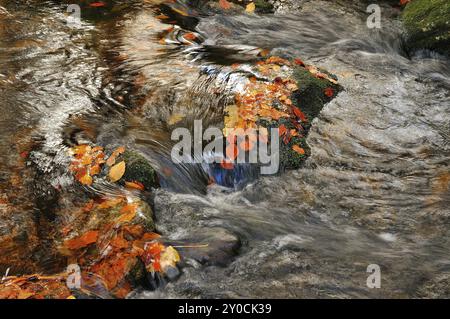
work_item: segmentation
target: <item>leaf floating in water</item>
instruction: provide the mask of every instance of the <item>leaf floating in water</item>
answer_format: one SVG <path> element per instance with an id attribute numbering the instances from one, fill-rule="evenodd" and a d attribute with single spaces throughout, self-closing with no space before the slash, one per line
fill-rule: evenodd
<path id="1" fill-rule="evenodd" d="M 256 7 L 254 2 L 250 2 L 252 3 L 247 4 L 246 8 L 246 12 L 251 13 L 253 13 L 255 11 Z"/>
<path id="2" fill-rule="evenodd" d="M 116 182 L 122 178 L 125 173 L 126 165 L 124 161 L 121 162 L 117 164 L 112 167 L 111 168 L 109 172 L 109 177 L 111 182 Z"/>

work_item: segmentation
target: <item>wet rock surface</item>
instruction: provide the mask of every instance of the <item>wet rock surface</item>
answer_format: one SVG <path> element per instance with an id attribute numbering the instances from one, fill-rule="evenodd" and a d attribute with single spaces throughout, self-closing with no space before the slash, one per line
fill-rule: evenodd
<path id="1" fill-rule="evenodd" d="M 41 68 L 21 70 L 22 66 L 14 66 L 21 85 L 37 83 L 36 92 L 55 92 L 54 100 L 46 101 L 40 93 L 33 96 L 38 109 L 36 131 L 31 134 L 37 146 L 3 153 L 0 207 L 5 216 L 0 225 L 4 253 L 0 258 L 0 270 L 6 270 L 14 262 L 13 274 L 64 270 L 67 262 L 76 261 L 92 273 L 100 275 L 106 282 L 93 275 L 85 276 L 86 289 L 97 294 L 73 291 L 76 297 L 125 297 L 135 288 L 144 288 L 153 292 L 136 291 L 131 297 L 306 297 L 447 297 L 449 176 L 448 171 L 448 102 L 449 72 L 448 59 L 409 59 L 402 49 L 400 21 L 387 20 L 381 31 L 367 29 L 365 7 L 349 1 L 298 1 L 291 15 L 255 15 L 243 13 L 205 16 L 193 24 L 183 21 L 183 31 L 156 20 L 153 8 L 136 11 L 115 29 L 109 24 L 87 25 L 86 29 L 107 31 L 106 44 L 118 50 L 113 52 L 119 69 L 106 75 L 117 74 L 121 79 L 101 88 L 98 72 L 103 74 L 100 66 L 90 67 L 99 58 L 83 46 L 72 48 L 70 55 L 84 61 L 82 74 L 73 60 L 66 66 L 65 35 L 69 33 L 58 19 L 55 23 L 63 36 L 52 51 L 58 59 L 49 61 L 37 54 L 44 70 L 68 68 L 76 75 L 56 88 Z M 254 64 L 264 49 L 291 59 L 301 56 L 308 65 L 318 66 L 335 74 L 344 90 L 339 88 L 299 74 L 298 104 L 312 96 L 317 102 L 304 104 L 314 118 L 304 141 L 309 158 L 301 169 L 287 172 L 280 176 L 261 177 L 234 189 L 212 184 L 207 186 L 200 166 L 172 165 L 168 156 L 171 148 L 169 128 L 185 125 L 197 117 L 216 124 L 223 119 L 223 108 L 241 83 L 229 72 L 233 63 Z M 62 135 L 63 128 L 73 124 L 85 139 L 105 145 L 123 144 L 140 154 L 135 163 L 129 156 L 125 161 L 139 164 L 117 185 L 107 182 L 81 185 L 67 169 L 70 163 Z M 163 234 L 163 241 L 177 245 L 183 260 L 181 270 L 171 265 L 164 276 L 154 275 L 155 265 L 145 248 L 146 243 L 153 243 L 159 255 L 161 249 L 152 231 Z M 382 289 L 372 290 L 366 287 L 367 265 L 377 263 L 382 269 Z M 133 80 L 137 94 L 131 112 L 108 112 L 114 106 L 125 110 L 127 75 Z M 13 76 L 4 81 L 4 69 L 0 68 L 7 106 L 25 98 L 16 93 Z M 102 113 L 89 108 L 82 121 L 69 122 L 67 114 L 85 109 L 94 101 Z M 122 183 L 129 180 L 145 184 L 145 191 L 124 188 Z M 25 165 L 14 165 L 18 153 L 34 167 L 25 174 Z M 185 46 L 195 37 L 206 40 L 202 48 Z M 89 89 L 69 90 L 81 78 Z M 120 203 L 105 205 L 105 197 L 123 197 Z M 149 191 L 156 186 L 155 170 L 160 177 L 161 189 Z M 34 179 L 33 190 L 21 187 Z M 120 44 L 110 39 L 109 34 L 120 37 Z M 92 82 L 86 70 L 95 70 Z M 15 124 L 11 118 L 2 118 L 2 122 Z M 52 13 L 43 12 L 51 20 Z M 34 81 L 26 81 L 32 73 Z M 392 9 L 392 18 L 399 9 Z M 136 211 L 130 205 L 138 203 Z"/>

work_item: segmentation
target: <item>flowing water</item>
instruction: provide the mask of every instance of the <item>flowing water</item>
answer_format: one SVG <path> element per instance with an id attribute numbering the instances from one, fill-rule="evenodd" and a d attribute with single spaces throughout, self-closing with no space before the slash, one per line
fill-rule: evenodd
<path id="1" fill-rule="evenodd" d="M 154 198 L 158 230 L 173 240 L 194 235 L 205 229 L 225 229 L 239 238 L 242 244 L 238 254 L 227 265 L 203 267 L 192 261 L 177 280 L 154 292 L 136 291 L 132 298 L 192 297 L 433 297 L 450 295 L 449 170 L 450 148 L 450 64 L 448 59 L 431 52 L 408 53 L 403 49 L 401 24 L 395 19 L 396 10 L 386 6 L 381 30 L 367 29 L 365 10 L 322 1 L 307 2 L 299 13 L 267 15 L 216 14 L 200 2 L 116 1 L 103 8 L 82 6 L 82 24 L 68 27 L 65 4 L 55 1 L 0 1 L 0 87 L 2 111 L 0 115 L 0 176 L 3 201 L 15 204 L 13 208 L 0 202 L 4 210 L 0 226 L 1 235 L 21 229 L 42 240 L 40 245 L 52 245 L 44 233 L 55 224 L 43 222 L 50 219 L 55 189 L 62 190 L 70 199 L 73 179 L 67 171 L 66 148 L 83 140 L 105 145 L 125 145 L 141 151 L 157 169 L 160 174 L 162 188 L 155 191 Z M 242 168 L 236 188 L 205 184 L 208 167 L 200 165 L 175 166 L 171 162 L 170 117 L 174 114 L 184 114 L 180 126 L 191 127 L 194 119 L 202 119 L 205 125 L 219 125 L 232 92 L 239 89 L 246 74 L 230 72 L 228 66 L 234 63 L 249 64 L 256 62 L 258 48 L 269 49 L 273 54 L 300 58 L 336 74 L 344 90 L 324 108 L 314 123 L 308 137 L 312 153 L 303 168 L 273 176 L 256 177 L 252 169 Z M 381 267 L 381 289 L 369 289 L 366 283 L 370 263 Z M 163 44 L 159 39 L 169 26 L 154 16 L 163 12 L 178 26 L 165 37 L 173 44 Z M 36 269 L 55 267 L 48 256 L 38 255 Z M 197 31 L 200 41 L 187 43 L 182 34 Z M 29 159 L 23 164 L 21 153 L 29 143 L 33 146 Z M 31 216 L 38 226 L 31 225 L 26 216 Z M 39 248 L 24 244 L 31 253 Z M 17 255 L 17 247 L 11 246 L 11 255 Z M 97 192 L 109 192 L 107 185 Z"/>

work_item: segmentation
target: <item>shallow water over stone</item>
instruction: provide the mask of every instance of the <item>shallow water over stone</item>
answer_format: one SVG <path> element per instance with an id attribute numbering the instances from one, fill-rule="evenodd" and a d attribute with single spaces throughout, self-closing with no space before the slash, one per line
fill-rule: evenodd
<path id="1" fill-rule="evenodd" d="M 62 188 L 69 207 L 73 180 L 67 171 L 65 151 L 70 145 L 86 140 L 108 145 L 127 145 L 140 150 L 160 173 L 170 167 L 171 174 L 160 174 L 162 188 L 154 192 L 157 229 L 172 241 L 188 238 L 195 242 L 216 240 L 214 236 L 204 238 L 196 235 L 216 227 L 220 246 L 220 235 L 240 242 L 236 252 L 225 254 L 219 265 L 202 266 L 197 260 L 188 260 L 180 278 L 153 292 L 136 291 L 131 298 L 198 297 L 426 297 L 448 296 L 450 275 L 448 218 L 449 212 L 450 65 L 448 59 L 429 52 L 407 53 L 402 49 L 401 26 L 394 19 L 397 10 L 386 6 L 386 18 L 381 31 L 367 29 L 364 11 L 347 10 L 339 4 L 320 1 L 305 4 L 297 14 L 253 15 L 205 14 L 204 9 L 177 4 L 190 13 L 190 19 L 177 17 L 181 30 L 198 32 L 204 42 L 188 46 L 179 45 L 180 38 L 173 34 L 174 45 L 168 48 L 158 42 L 158 35 L 168 26 L 155 17 L 154 4 L 116 4 L 118 13 L 84 20 L 76 30 L 65 25 L 64 6 L 51 1 L 29 6 L 7 2 L 0 13 L 0 86 L 2 105 L 0 137 L 2 192 L 16 208 L 7 207 L 0 229 L 7 234 L 16 218 L 22 218 L 32 245 L 12 246 L 11 251 L 36 253 L 34 266 L 20 265 L 16 270 L 59 268 L 40 253 L 43 245 L 52 244 L 45 231 L 56 225 L 51 216 L 41 217 L 52 210 L 53 190 Z M 239 75 L 225 77 L 224 65 L 254 63 L 257 48 L 269 49 L 275 54 L 301 58 L 337 74 L 344 91 L 325 107 L 314 122 L 308 137 L 312 153 L 303 168 L 274 176 L 254 178 L 250 171 L 248 180 L 235 189 L 214 185 L 206 186 L 204 166 L 171 164 L 170 115 L 180 112 L 187 127 L 196 118 L 213 125 L 223 120 L 223 108 L 242 79 Z M 366 267 L 377 263 L 381 268 L 381 289 L 368 289 Z M 33 144 L 30 161 L 16 165 L 18 155 L 30 148 L 21 145 Z M 27 213 L 40 221 L 37 226 L 28 221 Z M 95 192 L 114 192 L 108 185 Z"/>

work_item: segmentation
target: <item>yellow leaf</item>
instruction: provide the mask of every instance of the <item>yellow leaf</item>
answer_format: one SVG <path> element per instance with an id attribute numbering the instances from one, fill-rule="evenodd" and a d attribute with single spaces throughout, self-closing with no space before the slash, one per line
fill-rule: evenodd
<path id="1" fill-rule="evenodd" d="M 26 291 L 21 290 L 18 295 L 17 299 L 27 299 L 32 296 L 35 295 L 34 293 Z"/>
<path id="2" fill-rule="evenodd" d="M 70 296 L 65 299 L 76 299 L 76 297 L 72 295 L 70 295 Z"/>
<path id="3" fill-rule="evenodd" d="M 184 115 L 179 113 L 175 113 L 171 115 L 168 121 L 169 126 L 170 125 L 173 125 L 179 122 L 183 119 Z"/>
<path id="4" fill-rule="evenodd" d="M 80 178 L 79 181 L 81 183 L 84 185 L 92 185 L 93 181 L 92 177 L 90 175 L 86 174 Z"/>
<path id="5" fill-rule="evenodd" d="M 246 7 L 246 12 L 251 13 L 253 13 L 255 11 L 256 7 L 254 2 L 249 3 Z"/>
<path id="6" fill-rule="evenodd" d="M 175 267 L 177 262 L 179 262 L 181 258 L 179 254 L 176 249 L 171 246 L 167 246 L 161 254 L 160 261 L 160 265 L 163 272 L 166 268 L 171 267 Z"/>
<path id="7" fill-rule="evenodd" d="M 111 167 L 111 168 L 109 172 L 109 177 L 111 182 L 116 182 L 121 179 L 125 172 L 126 166 L 125 162 L 123 161 L 119 163 Z"/>

